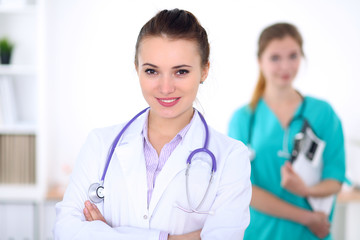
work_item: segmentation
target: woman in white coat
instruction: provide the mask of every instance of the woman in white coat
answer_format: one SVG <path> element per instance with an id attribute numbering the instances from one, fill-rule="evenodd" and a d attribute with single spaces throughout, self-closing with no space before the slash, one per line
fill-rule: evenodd
<path id="1" fill-rule="evenodd" d="M 209 45 L 206 32 L 192 13 L 183 10 L 176 9 L 161 11 L 144 25 L 139 34 L 136 45 L 135 64 L 143 95 L 150 107 L 127 127 L 118 141 L 113 141 L 126 124 L 95 130 L 91 133 L 81 151 L 63 200 L 56 205 L 57 217 L 54 231 L 55 239 L 189 239 L 242 239 L 244 232 L 250 221 L 249 206 L 251 196 L 250 167 L 247 149 L 241 142 L 234 140 L 207 127 L 206 123 L 198 111 L 193 108 L 199 85 L 205 81 L 209 70 Z M 106 171 L 103 185 L 103 201 L 94 201 L 88 191 L 90 185 L 101 182 L 107 158 L 111 160 Z M 187 175 L 187 158 L 193 152 L 191 167 Z M 115 151 L 108 157 L 112 145 Z M 207 148 L 197 153 L 192 151 Z"/>

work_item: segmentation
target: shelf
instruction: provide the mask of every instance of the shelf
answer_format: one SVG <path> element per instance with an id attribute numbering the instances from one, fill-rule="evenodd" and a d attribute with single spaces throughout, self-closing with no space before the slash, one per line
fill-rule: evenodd
<path id="1" fill-rule="evenodd" d="M 58 186 L 54 186 L 48 189 L 46 196 L 46 199 L 49 200 L 61 201 L 63 198 L 65 191 L 65 186 L 56 185 Z"/>
<path id="2" fill-rule="evenodd" d="M 351 138 L 353 139 L 349 139 L 349 142 L 355 146 L 358 147 L 360 147 L 360 139 L 358 138 Z"/>
<path id="3" fill-rule="evenodd" d="M 342 190 L 338 195 L 337 201 L 340 203 L 356 203 L 354 202 L 360 203 L 360 190 L 358 189 L 353 188 L 353 189 L 346 190 Z"/>
<path id="4" fill-rule="evenodd" d="M 32 201 L 38 201 L 43 199 L 42 193 L 37 185 L 31 184 L 27 185 L 23 184 L 0 184 L 0 202 L 6 202 L 11 201 L 11 202 Z"/>
<path id="5" fill-rule="evenodd" d="M 3 4 L 3 6 L 0 2 L 0 14 L 34 14 L 36 11 L 36 6 L 32 5 L 11 5 Z"/>
<path id="6" fill-rule="evenodd" d="M 37 130 L 36 131 L 36 127 L 34 124 L 30 124 L 20 123 L 22 124 L 4 125 L 0 125 L 0 134 L 10 134 L 15 135 L 32 134 L 36 134 Z"/>
<path id="7" fill-rule="evenodd" d="M 0 64 L 0 75 L 9 75 L 13 76 L 20 75 L 35 75 L 36 73 L 36 68 L 30 65 L 8 65 Z"/>
<path id="8" fill-rule="evenodd" d="M 0 64 L 1 97 L 0 102 L 1 113 L 0 122 L 0 164 L 0 203 L 27 202 L 36 202 L 45 200 L 46 182 L 46 167 L 44 141 L 42 137 L 44 127 L 41 123 L 41 112 L 45 95 L 43 86 L 44 82 L 44 67 L 45 31 L 45 0 L 0 0 L 0 21 L 1 35 L 6 36 L 17 45 L 12 64 Z"/>

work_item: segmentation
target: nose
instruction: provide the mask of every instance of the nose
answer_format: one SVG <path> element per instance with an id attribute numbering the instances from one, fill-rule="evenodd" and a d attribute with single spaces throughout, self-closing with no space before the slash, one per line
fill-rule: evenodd
<path id="1" fill-rule="evenodd" d="M 281 61 L 280 68 L 283 70 L 289 70 L 291 67 L 292 69 L 293 61 L 289 59 L 285 59 Z"/>
<path id="2" fill-rule="evenodd" d="M 281 61 L 280 62 L 280 69 L 285 70 L 288 68 L 289 64 L 287 60 L 283 60 Z"/>
<path id="3" fill-rule="evenodd" d="M 174 92 L 176 88 L 175 89 L 174 79 L 170 76 L 163 76 L 160 80 L 159 85 L 159 89 L 162 94 L 167 95 L 168 95 Z"/>

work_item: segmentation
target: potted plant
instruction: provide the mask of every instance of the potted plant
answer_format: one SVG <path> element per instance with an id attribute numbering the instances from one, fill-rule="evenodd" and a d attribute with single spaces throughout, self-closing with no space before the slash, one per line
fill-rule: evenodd
<path id="1" fill-rule="evenodd" d="M 0 40 L 0 58 L 1 64 L 10 64 L 11 57 L 12 51 L 14 47 L 14 44 L 11 42 L 5 37 L 1 39 Z"/>

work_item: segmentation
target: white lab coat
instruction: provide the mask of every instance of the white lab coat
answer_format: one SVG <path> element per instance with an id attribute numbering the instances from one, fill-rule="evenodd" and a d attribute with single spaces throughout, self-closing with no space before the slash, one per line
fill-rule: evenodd
<path id="1" fill-rule="evenodd" d="M 185 212 L 174 206 L 180 206 L 189 209 L 185 188 L 185 177 L 186 161 L 190 152 L 203 146 L 205 137 L 204 125 L 196 113 L 194 121 L 183 140 L 173 152 L 157 177 L 151 200 L 148 207 L 147 200 L 147 187 L 146 168 L 143 150 L 143 138 L 141 134 L 145 120 L 145 113 L 141 116 L 128 128 L 116 147 L 104 181 L 105 200 L 97 205 L 109 225 L 99 221 L 87 222 L 83 214 L 84 203 L 88 198 L 88 189 L 91 184 L 100 181 L 109 149 L 112 142 L 124 125 L 120 125 L 92 131 L 81 151 L 62 202 L 58 203 L 56 207 L 57 216 L 54 231 L 55 239 L 122 239 L 131 240 L 148 239 L 158 240 L 160 231 L 165 231 L 171 234 L 182 234 L 201 229 L 201 239 L 221 239 L 234 240 L 242 239 L 244 232 L 250 221 L 249 206 L 251 197 L 250 166 L 247 148 L 240 142 L 232 139 L 209 128 L 209 150 L 213 152 L 217 161 L 217 169 L 205 201 L 200 211 L 213 211 L 212 215 Z M 197 207 L 201 200 L 208 185 L 211 167 L 211 160 L 205 153 L 199 153 L 193 158 L 189 178 L 189 195 L 192 206 Z"/>

